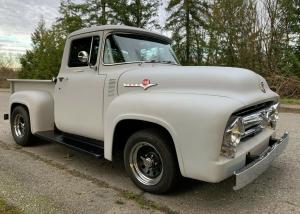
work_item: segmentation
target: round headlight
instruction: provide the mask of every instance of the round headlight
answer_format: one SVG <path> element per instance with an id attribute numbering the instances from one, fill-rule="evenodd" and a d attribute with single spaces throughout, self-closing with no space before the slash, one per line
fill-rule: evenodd
<path id="1" fill-rule="evenodd" d="M 227 129 L 225 133 L 226 133 L 226 139 L 224 139 L 228 142 L 225 142 L 231 145 L 236 147 L 240 142 L 241 138 L 244 133 L 245 129 L 244 128 L 243 122 L 241 117 L 239 117 L 235 119 Z"/>
<path id="2" fill-rule="evenodd" d="M 270 126 L 274 129 L 276 128 L 277 122 L 279 118 L 279 114 L 278 110 L 279 106 L 279 103 L 275 104 L 271 106 L 268 114 L 269 114 L 268 116 L 270 124 Z"/>

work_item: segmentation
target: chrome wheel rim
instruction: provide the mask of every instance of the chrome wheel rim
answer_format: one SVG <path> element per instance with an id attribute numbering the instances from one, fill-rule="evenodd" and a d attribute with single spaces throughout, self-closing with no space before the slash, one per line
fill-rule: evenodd
<path id="1" fill-rule="evenodd" d="M 161 179 L 163 174 L 163 164 L 161 156 L 154 146 L 146 142 L 139 142 L 135 144 L 131 150 L 129 158 L 130 166 L 132 171 L 134 175 L 138 181 L 145 185 L 155 185 L 160 182 Z"/>
<path id="2" fill-rule="evenodd" d="M 25 134 L 25 122 L 24 118 L 21 114 L 17 114 L 14 119 L 14 123 L 13 123 L 15 135 L 20 138 L 22 138 Z"/>

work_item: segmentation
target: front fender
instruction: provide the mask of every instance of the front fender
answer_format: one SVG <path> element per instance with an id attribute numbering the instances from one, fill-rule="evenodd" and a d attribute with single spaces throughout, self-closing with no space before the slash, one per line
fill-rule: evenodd
<path id="1" fill-rule="evenodd" d="M 194 94 L 174 93 L 167 93 L 153 92 L 151 93 L 128 93 L 121 95 L 113 100 L 108 107 L 104 123 L 105 133 L 105 158 L 111 160 L 112 158 L 113 138 L 114 130 L 118 122 L 125 119 L 135 119 L 147 121 L 163 126 L 169 132 L 172 137 L 174 142 L 180 169 L 183 176 L 199 179 L 199 170 L 205 178 L 205 171 L 209 161 L 216 161 L 219 157 L 221 144 L 225 127 L 228 120 L 233 111 L 243 105 L 239 102 L 226 97 L 215 96 Z"/>
<path id="2" fill-rule="evenodd" d="M 53 130 L 54 128 L 54 104 L 53 97 L 48 92 L 38 91 L 31 91 L 27 90 L 29 91 L 22 91 L 16 92 L 11 95 L 9 100 L 10 112 L 12 112 L 12 106 L 17 104 L 21 104 L 27 107 L 28 111 L 29 111 L 31 127 L 31 131 L 33 134 L 39 131 L 44 131 Z"/>

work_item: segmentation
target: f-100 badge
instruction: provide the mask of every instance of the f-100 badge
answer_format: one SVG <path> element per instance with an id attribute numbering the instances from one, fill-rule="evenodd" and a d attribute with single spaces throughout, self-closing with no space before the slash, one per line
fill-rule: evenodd
<path id="1" fill-rule="evenodd" d="M 145 90 L 146 90 L 151 87 L 154 86 L 159 85 L 156 83 L 151 83 L 149 79 L 145 79 L 141 82 L 143 83 L 130 84 L 124 83 L 123 86 L 126 87 L 140 87 L 144 89 Z"/>

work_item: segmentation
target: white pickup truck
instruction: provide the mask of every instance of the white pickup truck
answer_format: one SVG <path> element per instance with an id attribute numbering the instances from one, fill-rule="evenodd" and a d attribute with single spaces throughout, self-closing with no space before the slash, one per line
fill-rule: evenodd
<path id="1" fill-rule="evenodd" d="M 35 137 L 64 144 L 73 148 L 111 161 L 118 155 L 123 155 L 125 168 L 134 183 L 143 190 L 154 193 L 164 193 L 171 189 L 181 176 L 208 182 L 219 182 L 231 176 L 236 176 L 235 190 L 244 187 L 265 171 L 271 163 L 285 148 L 288 142 L 287 132 L 279 139 L 273 138 L 278 118 L 278 95 L 271 90 L 263 77 L 246 69 L 223 67 L 181 66 L 171 48 L 171 40 L 165 36 L 133 27 L 107 25 L 78 30 L 68 36 L 65 47 L 59 75 L 51 80 L 11 80 L 10 113 L 4 115 L 5 119 L 10 119 L 12 134 L 17 144 L 24 146 L 30 145 Z"/>

